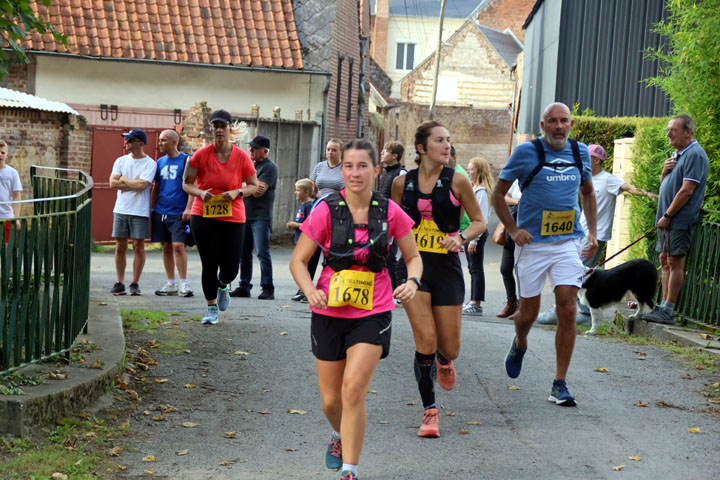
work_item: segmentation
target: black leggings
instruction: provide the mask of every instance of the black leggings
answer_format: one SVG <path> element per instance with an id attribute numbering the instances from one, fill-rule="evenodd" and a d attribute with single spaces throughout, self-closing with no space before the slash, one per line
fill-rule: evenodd
<path id="1" fill-rule="evenodd" d="M 202 265 L 202 287 L 206 300 L 215 300 L 217 296 L 218 280 L 227 285 L 234 280 L 237 275 L 239 268 L 240 255 L 244 223 L 230 222 L 203 218 L 198 215 L 192 215 L 190 221 L 191 231 L 197 246 Z"/>
<path id="2" fill-rule="evenodd" d="M 488 237 L 488 233 L 486 232 L 479 237 L 476 247 L 476 251 L 474 254 L 470 254 L 467 249 L 467 245 L 465 248 L 468 267 L 471 277 L 471 300 L 476 301 L 485 301 L 485 286 L 484 263 L 484 250 L 486 241 Z"/>
<path id="3" fill-rule="evenodd" d="M 500 272 L 502 276 L 506 292 L 506 296 L 508 300 L 517 300 L 516 289 L 516 283 L 514 275 L 514 258 L 515 244 L 508 234 L 506 234 L 506 243 L 503 247 L 500 268 Z"/>

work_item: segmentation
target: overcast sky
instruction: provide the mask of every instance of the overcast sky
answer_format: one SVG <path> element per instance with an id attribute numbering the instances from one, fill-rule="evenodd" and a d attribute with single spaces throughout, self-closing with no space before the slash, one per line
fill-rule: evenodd
<path id="1" fill-rule="evenodd" d="M 390 0 L 390 13 L 393 15 L 399 15 L 433 17 L 439 17 L 441 0 Z M 481 0 L 446 0 L 446 5 L 445 16 L 451 18 L 466 18 L 478 4 L 481 3 Z M 374 15 L 375 2 L 371 0 L 371 8 Z"/>

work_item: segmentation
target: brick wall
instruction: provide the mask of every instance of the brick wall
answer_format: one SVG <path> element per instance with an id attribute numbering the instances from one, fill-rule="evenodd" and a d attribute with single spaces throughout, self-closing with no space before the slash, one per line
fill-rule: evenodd
<path id="1" fill-rule="evenodd" d="M 376 0 L 375 15 L 373 16 L 371 28 L 372 36 L 372 44 L 370 54 L 378 64 L 384 67 L 387 61 L 387 48 L 389 17 L 389 0 Z"/>
<path id="2" fill-rule="evenodd" d="M 475 156 L 481 156 L 487 159 L 496 176 L 508 157 L 510 114 L 506 109 L 481 109 L 469 107 L 437 106 L 435 119 L 444 124 L 449 131 L 452 145 L 456 148 L 458 163 L 467 168 L 468 161 Z M 415 168 L 415 149 L 413 144 L 415 131 L 418 125 L 428 119 L 428 106 L 409 103 L 401 103 L 396 107 L 387 109 L 385 114 L 386 124 L 384 141 L 396 140 L 404 144 L 406 150 L 405 165 L 410 168 Z"/>
<path id="3" fill-rule="evenodd" d="M 89 174 L 92 148 L 92 130 L 87 128 L 82 117 L 67 114 L 23 109 L 1 109 L 0 114 L 0 126 L 1 138 L 9 144 L 9 158 L 7 163 L 17 170 L 20 175 L 24 190 L 22 196 L 23 200 L 33 198 L 30 175 L 30 166 L 35 165 L 52 167 L 80 169 Z M 31 207 L 24 208 L 23 214 L 31 214 Z"/>
<path id="4" fill-rule="evenodd" d="M 508 66 L 474 24 L 469 22 L 449 38 L 441 50 L 440 67 L 441 77 L 452 78 L 456 83 L 456 95 L 454 100 L 443 101 L 439 86 L 437 104 L 469 105 L 485 108 L 505 108 L 512 102 L 513 88 Z M 434 54 L 405 78 L 401 85 L 401 97 L 403 101 L 427 104 L 431 103 L 434 72 Z"/>
<path id="5" fill-rule="evenodd" d="M 524 42 L 524 36 L 525 32 L 522 28 L 523 23 L 530 13 L 536 0 L 491 0 L 485 8 L 478 12 L 477 23 L 502 31 L 509 28 L 522 44 Z"/>
<path id="6" fill-rule="evenodd" d="M 31 68 L 27 65 L 14 65 L 9 68 L 8 74 L 0 82 L 0 86 L 25 93 L 31 93 L 34 89 L 34 85 L 31 85 L 32 81 L 31 74 Z"/>

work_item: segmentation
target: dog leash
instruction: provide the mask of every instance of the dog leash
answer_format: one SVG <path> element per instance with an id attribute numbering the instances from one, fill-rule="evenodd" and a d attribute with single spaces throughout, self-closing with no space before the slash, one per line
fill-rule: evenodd
<path id="1" fill-rule="evenodd" d="M 653 227 L 652 229 L 631 243 L 608 258 L 607 258 L 602 262 L 598 264 L 595 268 L 599 267 L 603 265 L 623 252 L 643 239 L 650 235 L 656 231 L 657 227 Z M 591 269 L 589 273 L 595 269 Z"/>

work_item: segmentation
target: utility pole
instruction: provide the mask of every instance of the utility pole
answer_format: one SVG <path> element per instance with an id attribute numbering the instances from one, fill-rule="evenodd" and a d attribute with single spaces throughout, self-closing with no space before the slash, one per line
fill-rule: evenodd
<path id="1" fill-rule="evenodd" d="M 435 104 L 436 100 L 438 79 L 439 73 L 440 57 L 442 42 L 443 25 L 446 0 L 442 0 L 441 7 L 439 27 L 438 44 L 435 56 L 435 65 L 433 85 L 431 102 L 429 114 L 430 119 L 434 119 L 435 111 Z"/>

